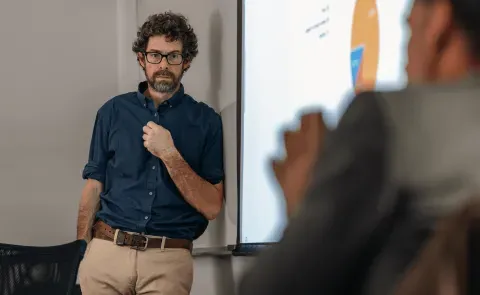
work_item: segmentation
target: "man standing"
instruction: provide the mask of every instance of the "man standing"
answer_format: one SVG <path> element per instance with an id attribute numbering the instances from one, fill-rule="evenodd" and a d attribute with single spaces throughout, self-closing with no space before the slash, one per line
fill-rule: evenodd
<path id="1" fill-rule="evenodd" d="M 221 209 L 223 201 L 223 140 L 221 118 L 215 111 L 203 103 L 199 103 L 185 93 L 181 80 L 198 52 L 196 35 L 184 16 L 168 12 L 150 16 L 139 30 L 133 49 L 148 81 L 140 83 L 137 91 L 120 95 L 106 102 L 98 111 L 95 122 L 88 161 L 83 172 L 83 178 L 87 180 L 81 196 L 78 220 L 77 237 L 89 242 L 79 269 L 79 279 L 83 294 L 169 294 L 176 295 L 189 294 L 193 280 L 192 242 L 204 232 L 209 221 L 215 218 Z"/>
<path id="2" fill-rule="evenodd" d="M 284 193 L 291 216 L 289 224 L 280 243 L 260 255 L 251 269 L 246 271 L 240 290 L 241 295 L 323 294 L 327 295 L 362 294 L 376 295 L 393 294 L 397 285 L 438 219 L 451 214 L 466 204 L 471 197 L 478 194 L 480 186 L 480 47 L 480 2 L 476 0 L 414 0 L 408 23 L 411 29 L 407 70 L 410 85 L 403 90 L 390 92 L 365 92 L 357 95 L 333 132 L 327 133 L 318 114 L 303 117 L 300 132 L 286 133 L 285 142 L 287 156 L 285 160 L 274 165 L 274 170 Z M 311 136 L 315 133 L 326 134 L 324 142 L 322 136 Z M 312 168 L 311 161 L 316 161 L 316 166 Z"/>

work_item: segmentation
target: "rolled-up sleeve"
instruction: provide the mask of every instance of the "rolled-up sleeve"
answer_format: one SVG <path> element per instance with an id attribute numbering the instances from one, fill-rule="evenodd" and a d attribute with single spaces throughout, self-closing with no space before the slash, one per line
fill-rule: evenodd
<path id="1" fill-rule="evenodd" d="M 216 114 L 215 115 L 210 122 L 211 124 L 207 136 L 202 156 L 201 174 L 200 176 L 207 181 L 213 184 L 217 184 L 221 182 L 224 178 L 223 145 L 223 132 L 222 123 L 220 115 Z"/>
<path id="2" fill-rule="evenodd" d="M 82 175 L 83 179 L 95 179 L 105 184 L 106 172 L 106 168 L 108 160 L 109 150 L 109 144 L 108 140 L 109 136 L 110 118 L 110 114 L 106 105 L 98 111 L 96 116 L 90 145 L 88 161 L 84 168 Z"/>

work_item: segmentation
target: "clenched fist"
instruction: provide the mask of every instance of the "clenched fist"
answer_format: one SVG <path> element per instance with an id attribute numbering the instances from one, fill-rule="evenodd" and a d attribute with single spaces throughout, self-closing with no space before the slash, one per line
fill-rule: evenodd
<path id="1" fill-rule="evenodd" d="M 286 153 L 285 159 L 281 160 L 274 160 L 271 165 L 280 186 L 283 191 L 287 207 L 287 215 L 290 216 L 296 209 L 298 205 L 302 200 L 305 194 L 313 172 L 313 168 L 315 164 L 323 146 L 323 142 L 327 129 L 321 113 L 313 113 L 302 116 L 301 121 L 301 128 L 297 131 L 284 131 L 284 141 Z"/>
<path id="2" fill-rule="evenodd" d="M 150 121 L 147 125 L 143 127 L 143 135 L 144 145 L 147 150 L 155 156 L 161 158 L 161 156 L 175 148 L 173 140 L 169 131 L 163 127 L 155 123 Z"/>

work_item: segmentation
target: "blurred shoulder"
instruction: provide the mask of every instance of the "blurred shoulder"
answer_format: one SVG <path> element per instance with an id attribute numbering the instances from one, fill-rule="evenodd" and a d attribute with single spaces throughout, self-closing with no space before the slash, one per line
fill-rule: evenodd
<path id="1" fill-rule="evenodd" d="M 359 125 L 369 125 L 373 124 L 378 126 L 384 119 L 385 114 L 384 101 L 385 100 L 383 94 L 379 92 L 369 91 L 361 92 L 354 96 L 339 122 L 338 128 L 355 125 L 358 129 Z"/>
<path id="2" fill-rule="evenodd" d="M 354 122 L 374 126 L 391 126 L 397 124 L 406 119 L 412 114 L 412 111 L 415 107 L 415 99 L 425 95 L 424 91 L 414 88 L 404 88 L 404 89 L 393 91 L 372 91 L 362 92 L 356 95 L 352 100 L 349 106 L 346 110 L 342 119 L 343 124 Z"/>

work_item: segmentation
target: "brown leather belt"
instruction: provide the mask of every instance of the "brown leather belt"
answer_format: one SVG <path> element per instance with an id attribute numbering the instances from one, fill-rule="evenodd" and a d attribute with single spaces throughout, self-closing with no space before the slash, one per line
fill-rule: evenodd
<path id="1" fill-rule="evenodd" d="M 174 239 L 166 238 L 165 240 L 162 238 L 150 238 L 144 235 L 138 234 L 132 234 L 122 231 L 114 229 L 102 221 L 98 221 L 93 227 L 93 237 L 96 238 L 114 242 L 117 246 L 128 246 L 133 249 L 140 250 L 145 250 L 149 248 L 171 248 L 181 248 L 186 249 L 190 251 L 192 250 L 192 242 L 188 240 L 184 239 Z"/>

